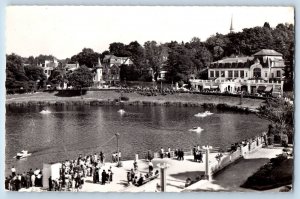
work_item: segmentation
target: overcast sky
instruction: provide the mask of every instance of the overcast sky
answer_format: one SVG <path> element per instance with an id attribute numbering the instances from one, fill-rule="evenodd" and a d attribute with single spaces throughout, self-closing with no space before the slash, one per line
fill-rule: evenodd
<path id="1" fill-rule="evenodd" d="M 145 41 L 152 40 L 163 43 L 168 42 L 172 40 L 188 42 L 195 36 L 204 41 L 210 36 L 216 33 L 228 34 L 232 15 L 234 31 L 240 31 L 244 28 L 248 28 L 262 25 L 267 21 L 273 28 L 279 23 L 290 23 L 294 24 L 294 10 L 290 7 L 157 7 L 100 7 L 84 6 L 70 7 L 64 6 L 60 7 L 22 6 L 12 6 L 7 8 L 6 13 L 6 51 L 8 55 L 13 52 L 22 56 L 37 56 L 40 54 L 51 54 L 60 59 L 66 58 L 76 54 L 86 47 L 91 48 L 100 53 L 108 49 L 110 43 L 115 42 L 121 42 L 127 44 L 132 41 L 138 41 L 142 46 Z"/>

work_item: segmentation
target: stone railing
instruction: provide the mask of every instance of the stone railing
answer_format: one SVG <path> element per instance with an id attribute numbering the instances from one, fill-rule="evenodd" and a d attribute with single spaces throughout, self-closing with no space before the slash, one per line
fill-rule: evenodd
<path id="1" fill-rule="evenodd" d="M 227 166 L 243 157 L 245 157 L 249 154 L 255 152 L 257 149 L 262 148 L 263 144 L 263 138 L 260 136 L 258 136 L 245 144 L 238 147 L 237 150 L 231 153 L 226 153 L 221 157 L 219 161 L 215 162 L 210 165 L 211 173 L 212 174 L 214 174 L 223 169 Z"/>

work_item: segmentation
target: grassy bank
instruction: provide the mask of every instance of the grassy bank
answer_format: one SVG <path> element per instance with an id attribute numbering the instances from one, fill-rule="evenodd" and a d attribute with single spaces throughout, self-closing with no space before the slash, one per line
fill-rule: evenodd
<path id="1" fill-rule="evenodd" d="M 247 181 L 240 187 L 247 188 L 248 188 L 256 190 L 267 190 L 277 188 L 283 186 L 292 184 L 293 178 L 293 159 L 288 159 L 281 155 L 276 158 L 271 159 L 271 161 L 267 164 L 262 167 L 255 173 L 247 179 Z"/>
<path id="2" fill-rule="evenodd" d="M 233 107 L 250 109 L 250 110 L 258 108 L 265 100 L 259 99 L 242 98 L 242 105 L 239 97 L 227 96 L 206 95 L 198 94 L 182 93 L 178 93 L 162 96 L 164 95 L 152 96 L 144 96 L 137 93 L 126 93 L 122 95 L 130 100 L 120 103 L 126 105 L 167 105 L 190 106 L 217 106 L 220 108 Z M 32 94 L 26 94 L 6 95 L 6 105 L 41 105 L 64 104 L 79 104 L 102 105 L 116 105 L 120 104 L 119 99 L 121 95 L 120 93 L 113 91 L 87 91 L 85 95 L 81 96 L 68 96 L 68 97 L 60 95 L 56 92 L 49 93 L 45 92 Z"/>

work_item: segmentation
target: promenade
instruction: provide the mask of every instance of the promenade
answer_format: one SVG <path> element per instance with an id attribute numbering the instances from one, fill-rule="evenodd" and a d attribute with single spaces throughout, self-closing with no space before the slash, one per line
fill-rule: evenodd
<path id="1" fill-rule="evenodd" d="M 166 192 L 187 192 L 210 191 L 237 191 L 244 192 L 255 191 L 250 189 L 241 188 L 240 185 L 244 183 L 248 178 L 271 159 L 282 153 L 282 147 L 275 147 L 271 148 L 260 148 L 250 153 L 216 173 L 211 181 L 201 180 L 185 188 L 186 179 L 189 178 L 194 181 L 198 177 L 205 174 L 205 163 L 193 162 L 193 156 L 185 156 L 185 160 L 181 161 L 171 158 L 163 158 L 165 159 L 156 158 L 152 160 L 154 167 L 154 171 L 159 169 L 157 164 L 165 163 L 168 165 L 167 172 L 167 183 Z M 113 174 L 113 181 L 104 185 L 99 184 L 94 184 L 92 177 L 86 177 L 84 184 L 80 190 L 80 192 L 153 192 L 160 191 L 158 185 L 160 185 L 160 175 L 155 179 L 143 185 L 138 187 L 132 184 L 128 185 L 127 180 L 127 172 L 133 168 L 133 160 L 129 160 L 127 161 L 122 161 L 123 165 L 122 167 L 116 167 L 116 163 L 107 163 L 100 169 L 104 169 L 107 171 L 111 165 Z M 138 161 L 138 172 L 144 174 L 148 173 L 148 162 L 143 159 Z M 210 164 L 214 164 L 218 162 L 215 157 L 218 153 L 210 153 L 209 158 Z M 39 188 L 34 187 L 27 189 L 22 189 L 19 191 L 44 191 Z M 205 162 L 205 153 L 203 159 Z"/>

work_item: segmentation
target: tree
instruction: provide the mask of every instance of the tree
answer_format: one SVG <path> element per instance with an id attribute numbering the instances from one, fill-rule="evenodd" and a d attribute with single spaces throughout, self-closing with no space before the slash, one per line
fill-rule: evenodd
<path id="1" fill-rule="evenodd" d="M 13 53 L 10 55 L 6 55 L 6 88 L 9 89 L 20 89 L 21 87 L 25 89 L 29 88 L 28 83 L 28 79 L 25 73 L 25 72 L 22 61 L 22 57 Z"/>
<path id="2" fill-rule="evenodd" d="M 224 50 L 227 46 L 229 42 L 227 35 L 223 35 L 218 33 L 215 34 L 217 35 L 212 36 L 206 40 L 206 43 L 210 51 L 212 52 L 214 60 L 218 60 L 224 57 Z"/>
<path id="3" fill-rule="evenodd" d="M 160 69 L 164 61 L 163 58 L 162 54 L 163 50 L 162 46 L 158 45 L 157 45 L 156 41 L 148 41 L 144 43 L 145 53 L 146 64 L 151 68 L 152 68 L 154 75 L 154 80 L 157 81 L 157 78 L 160 71 Z"/>
<path id="4" fill-rule="evenodd" d="M 169 52 L 168 60 L 167 61 L 166 66 L 168 73 L 166 74 L 166 78 L 168 82 L 177 82 L 181 81 L 188 82 L 189 76 L 195 72 L 195 66 L 192 60 L 191 54 L 190 53 L 188 49 L 186 49 L 184 45 L 182 45 L 176 44 L 178 45 L 172 47 Z"/>
<path id="5" fill-rule="evenodd" d="M 80 66 L 81 65 L 84 65 L 88 67 L 88 68 L 92 68 L 93 66 L 97 65 L 98 61 L 98 58 L 100 58 L 100 54 L 96 52 L 92 51 L 94 50 L 90 48 L 84 48 L 81 52 L 76 55 L 75 55 L 71 57 L 71 61 L 74 63 L 78 62 Z"/>
<path id="6" fill-rule="evenodd" d="M 68 81 L 71 86 L 78 89 L 82 90 L 82 88 L 89 87 L 93 85 L 93 75 L 89 68 L 88 68 L 85 66 L 81 66 L 69 75 L 68 76 Z"/>
<path id="7" fill-rule="evenodd" d="M 190 52 L 192 59 L 193 62 L 196 68 L 195 74 L 196 72 L 197 74 L 207 68 L 213 59 L 213 57 L 210 51 L 206 48 L 205 43 L 202 43 L 199 38 L 194 37 L 190 42 L 185 44 L 185 46 Z"/>
<path id="8" fill-rule="evenodd" d="M 289 102 L 288 102 L 281 98 L 271 98 L 266 101 L 266 104 L 261 106 L 259 110 L 259 115 L 262 117 L 267 119 L 273 123 L 273 124 L 276 128 L 280 136 L 283 134 L 287 134 L 290 138 L 292 138 L 294 133 L 294 105 Z"/>
<path id="9" fill-rule="evenodd" d="M 265 22 L 263 26 L 265 28 L 271 29 L 270 24 L 267 22 Z"/>
<path id="10" fill-rule="evenodd" d="M 137 70 L 135 65 L 128 65 L 122 64 L 120 67 L 120 78 L 123 82 L 124 80 L 131 81 L 137 81 L 139 79 L 140 75 L 139 71 Z"/>
<path id="11" fill-rule="evenodd" d="M 37 64 L 44 63 L 45 63 L 45 60 L 53 60 L 55 57 L 52 55 L 41 55 L 43 54 L 40 55 L 36 57 L 35 56 L 34 63 L 34 64 L 39 65 Z"/>
<path id="12" fill-rule="evenodd" d="M 130 52 L 130 57 L 133 63 L 138 69 L 142 70 L 143 67 L 145 63 L 145 55 L 144 48 L 136 41 L 132 41 L 134 42 L 131 42 L 125 47 L 128 52 Z"/>
<path id="13" fill-rule="evenodd" d="M 125 44 L 118 42 L 113 42 L 115 43 L 111 43 L 109 47 L 109 49 L 110 53 L 116 56 L 121 57 L 127 57 L 131 56 L 131 53 L 126 49 Z"/>
<path id="14" fill-rule="evenodd" d="M 31 83 L 32 85 L 36 85 L 37 87 L 37 89 L 42 86 L 43 86 L 45 81 L 47 78 L 43 71 L 43 69 L 41 67 L 32 65 L 29 65 L 24 67 L 25 71 L 25 73 L 27 77 Z"/>

